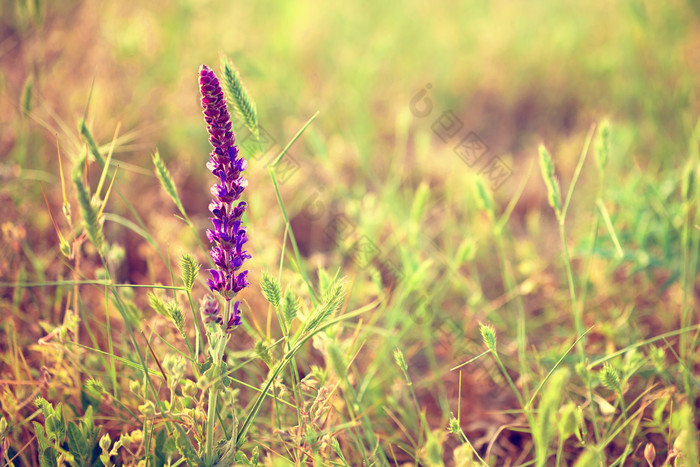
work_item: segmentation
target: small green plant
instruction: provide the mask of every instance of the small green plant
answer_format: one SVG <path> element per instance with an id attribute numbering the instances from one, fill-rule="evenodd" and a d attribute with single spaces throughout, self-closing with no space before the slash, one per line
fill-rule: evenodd
<path id="1" fill-rule="evenodd" d="M 55 408 L 48 402 L 42 398 L 38 398 L 35 402 L 37 407 L 41 410 L 44 418 L 43 425 L 37 422 L 33 422 L 36 431 L 39 450 L 39 459 L 41 467 L 62 465 L 66 463 L 76 466 L 87 466 L 92 465 L 94 448 L 97 444 L 97 440 L 100 429 L 95 427 L 92 406 L 88 407 L 79 424 L 72 421 L 66 421 L 63 412 L 63 404 L 58 404 Z"/>

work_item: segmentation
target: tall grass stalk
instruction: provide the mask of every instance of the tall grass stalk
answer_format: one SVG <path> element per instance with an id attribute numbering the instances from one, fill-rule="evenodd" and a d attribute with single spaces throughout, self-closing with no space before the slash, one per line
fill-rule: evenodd
<path id="1" fill-rule="evenodd" d="M 292 145 L 297 140 L 320 113 L 318 110 L 314 115 L 312 115 L 293 138 L 288 143 L 269 166 L 269 172 L 275 191 L 275 192 L 285 224 L 285 228 L 288 233 L 296 259 L 296 266 L 301 273 L 310 295 L 315 304 L 319 301 L 309 280 L 299 249 L 295 236 L 280 193 L 278 184 L 274 169 L 281 160 Z"/>
<path id="2" fill-rule="evenodd" d="M 692 227 L 700 220 L 700 205 L 698 198 L 700 191 L 700 156 L 698 148 L 700 144 L 700 118 L 697 123 L 689 144 L 690 157 L 686 164 L 680 186 L 681 190 L 683 217 L 683 225 L 681 235 L 681 267 L 680 265 L 682 290 L 681 309 L 681 326 L 686 327 L 692 324 L 695 300 L 692 296 L 695 282 L 697 277 L 700 254 L 700 229 Z M 691 341 L 686 334 L 682 334 L 680 342 L 680 353 L 683 360 L 685 369 L 683 379 L 685 393 L 693 405 L 696 398 L 692 382 L 693 359 L 698 340 L 697 334 Z"/>
<path id="3" fill-rule="evenodd" d="M 587 155 L 589 146 L 594 134 L 595 126 L 592 126 L 586 139 L 565 201 L 562 208 L 558 182 L 555 177 L 553 162 L 544 145 L 540 145 L 540 165 L 542 169 L 543 177 L 549 193 L 550 206 L 554 209 L 558 222 L 559 234 L 562 245 L 571 301 L 575 327 L 577 336 L 581 336 L 584 331 L 582 316 L 582 311 L 578 305 L 576 293 L 576 286 L 566 233 L 566 215 L 571 202 L 576 184 Z M 577 346 L 580 361 L 585 361 L 585 340 L 580 340 Z"/>
<path id="4" fill-rule="evenodd" d="M 532 373 L 528 364 L 526 356 L 527 336 L 526 324 L 525 320 L 526 314 L 524 305 L 521 294 L 517 285 L 512 265 L 508 262 L 504 244 L 504 234 L 508 220 L 523 193 L 534 165 L 530 165 L 529 170 L 501 216 L 494 223 L 493 230 L 506 293 L 514 295 L 518 312 L 517 319 L 517 324 L 518 359 L 520 366 L 520 372 L 523 383 L 524 398 L 529 397 L 530 390 L 528 383 L 529 378 Z M 492 222 L 494 221 L 495 213 L 492 209 L 490 215 Z M 480 191 L 486 192 L 480 188 Z"/>

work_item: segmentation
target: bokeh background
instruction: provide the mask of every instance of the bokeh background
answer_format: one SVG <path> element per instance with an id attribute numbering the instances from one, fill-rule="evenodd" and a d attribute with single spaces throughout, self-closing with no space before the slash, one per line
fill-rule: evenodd
<path id="1" fill-rule="evenodd" d="M 202 63 L 218 71 L 221 54 L 231 58 L 257 105 L 260 124 L 268 138 L 261 154 L 253 152 L 247 173 L 252 287 L 246 293 L 248 329 L 233 346 L 244 353 L 269 322 L 268 309 L 257 286 L 262 271 L 277 271 L 285 227 L 266 165 L 317 110 L 319 115 L 285 156 L 288 166 L 279 188 L 307 269 L 340 270 L 353 281 L 352 304 L 362 306 L 393 286 L 399 297 L 367 318 L 356 363 L 360 389 L 376 395 L 371 410 L 380 432 L 398 431 L 394 420 L 376 406 L 400 406 L 406 401 L 390 391 L 401 374 L 382 371 L 392 364 L 391 349 L 398 346 L 406 352 L 431 429 L 443 427 L 457 403 L 457 375 L 448 369 L 479 353 L 478 320 L 493 322 L 507 352 L 514 353 L 515 315 L 500 272 L 499 246 L 492 241 L 492 222 L 478 211 L 473 186 L 481 176 L 499 213 L 517 195 L 505 255 L 519 282 L 527 285 L 528 345 L 562 350 L 573 334 L 567 299 L 556 226 L 536 164 L 538 144 L 548 145 L 565 191 L 591 126 L 608 117 L 614 127 L 606 198 L 627 256 L 613 261 L 614 247 L 607 237 L 594 261 L 590 279 L 596 290 L 585 323 L 600 325 L 592 334 L 590 353 L 610 351 L 678 325 L 677 315 L 660 313 L 660 303 L 677 300 L 679 220 L 665 203 L 676 194 L 678 174 L 690 155 L 697 154 L 700 77 L 700 4 L 696 1 L 491 1 L 317 2 L 5 0 L 0 1 L 0 282 L 61 280 L 71 275 L 68 263 L 60 257 L 56 234 L 39 185 L 41 181 L 54 216 L 66 235 L 56 143 L 67 174 L 86 151 L 77 126 L 82 117 L 105 152 L 113 142 L 116 181 L 163 252 L 174 257 L 188 250 L 207 260 L 154 175 L 150 156 L 157 149 L 173 176 L 187 212 L 204 234 L 211 176 L 204 167 L 210 150 L 198 100 L 197 71 Z M 45 332 L 37 322 L 60 323 L 67 304 L 61 286 L 2 288 L 3 330 L 36 369 L 47 360 L 43 354 L 28 350 Z M 463 376 L 464 429 L 483 447 L 496 428 L 507 422 L 515 402 L 493 368 L 481 368 Z M 167 265 L 143 237 L 118 222 L 105 222 L 105 234 L 113 249 L 116 280 L 125 283 L 169 283 Z M 572 233 L 588 232 L 596 211 L 597 175 L 590 160 L 578 185 L 569 221 Z M 455 153 L 455 144 L 472 131 L 489 152 L 472 168 Z M 370 267 L 352 260 L 347 244 L 366 236 L 378 251 Z M 479 171 L 497 156 L 512 174 L 496 188 Z M 458 135 L 444 142 L 433 128 L 446 111 L 463 123 Z M 511 433 L 496 444 L 503 459 L 522 448 L 520 435 Z M 127 219 L 134 219 L 126 204 L 113 193 L 106 211 Z M 87 278 L 98 276 L 101 265 L 86 245 L 83 272 Z M 412 110 L 411 101 L 423 91 L 432 111 L 424 116 Z M 334 223 L 341 214 L 352 223 L 354 233 L 340 239 Z M 100 307 L 104 300 L 99 290 L 84 290 L 84 307 Z M 293 263 L 287 262 L 284 282 L 303 291 Z M 309 349 L 302 372 L 323 361 L 318 352 Z M 402 281 L 377 264 L 377 258 L 398 268 Z M 138 292 L 134 299 L 146 318 L 152 314 Z M 574 258 L 589 246 L 574 239 L 571 246 Z M 100 171 L 93 163 L 89 175 L 96 184 Z M 251 135 L 241 125 L 237 136 L 242 142 Z M 262 368 L 240 378 L 265 377 Z M 102 317 L 87 315 L 99 328 Z"/>

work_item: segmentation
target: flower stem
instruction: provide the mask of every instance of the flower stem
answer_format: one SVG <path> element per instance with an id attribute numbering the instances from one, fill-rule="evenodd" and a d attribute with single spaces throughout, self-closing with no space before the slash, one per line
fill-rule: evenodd
<path id="1" fill-rule="evenodd" d="M 226 300 L 225 302 L 223 320 L 223 327 L 225 333 L 231 316 L 231 306 L 232 300 Z M 225 337 L 217 350 L 217 354 L 219 362 L 223 357 L 223 352 L 227 341 L 227 337 Z M 228 334 L 225 335 L 228 336 Z"/>
<path id="2" fill-rule="evenodd" d="M 205 459 L 206 465 L 210 466 L 214 464 L 213 441 L 213 435 L 216 411 L 217 397 L 216 383 L 213 383 L 209 390 L 208 401 L 207 428 L 206 426 L 206 450 Z"/>
<path id="3" fill-rule="evenodd" d="M 575 328 L 577 337 L 582 336 L 584 331 L 581 310 L 578 305 L 576 292 L 576 288 L 574 279 L 572 266 L 567 243 L 565 226 L 563 216 L 559 223 L 559 231 L 564 253 L 564 257 L 570 293 Z M 577 347 L 581 362 L 585 362 L 584 339 L 582 339 L 578 342 Z"/>
<path id="4" fill-rule="evenodd" d="M 205 459 L 206 465 L 210 466 L 214 464 L 214 426 L 216 419 L 216 413 L 217 399 L 220 383 L 221 374 L 216 372 L 216 380 L 211 382 L 209 389 L 207 415 L 206 436 Z M 210 343 L 212 352 L 213 365 L 220 369 L 229 336 L 225 329 L 231 313 L 231 300 L 226 300 L 224 308 L 224 315 L 223 328 L 218 331 L 218 337 L 214 342 Z"/>

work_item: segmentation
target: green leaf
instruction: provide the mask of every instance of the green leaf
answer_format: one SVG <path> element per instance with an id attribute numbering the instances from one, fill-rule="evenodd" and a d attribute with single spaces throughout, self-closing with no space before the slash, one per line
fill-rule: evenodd
<path id="1" fill-rule="evenodd" d="M 592 447 L 588 447 L 579 457 L 575 463 L 573 467 L 585 467 L 602 465 L 601 462 L 602 461 L 600 452 L 596 449 Z"/>
<path id="2" fill-rule="evenodd" d="M 542 394 L 542 398 L 538 407 L 537 421 L 533 430 L 533 440 L 535 445 L 536 461 L 536 466 L 545 466 L 549 453 L 549 447 L 554 437 L 557 425 L 557 414 L 564 389 L 565 384 L 569 377 L 569 371 L 565 368 L 561 368 L 554 372 L 549 379 Z"/>
<path id="3" fill-rule="evenodd" d="M 81 422 L 81 430 L 84 437 L 88 444 L 89 451 L 91 451 L 94 447 L 97 442 L 98 437 L 100 429 L 94 427 L 94 419 L 93 410 L 92 406 L 88 406 Z"/>
<path id="4" fill-rule="evenodd" d="M 568 439 L 572 434 L 577 433 L 579 429 L 576 414 L 577 409 L 574 403 L 570 402 L 559 409 L 557 424 L 558 433 L 562 440 Z"/>
<path id="5" fill-rule="evenodd" d="M 676 447 L 680 454 L 681 465 L 686 466 L 697 466 L 700 461 L 700 455 L 698 445 L 698 440 L 697 431 L 694 419 L 694 411 L 689 404 L 683 403 L 679 412 L 679 424 L 680 432 L 678 438 L 674 443 L 674 447 Z"/>
<path id="6" fill-rule="evenodd" d="M 56 451 L 53 447 L 49 447 L 43 451 L 40 457 L 40 467 L 58 467 L 57 460 L 58 453 Z"/>
<path id="7" fill-rule="evenodd" d="M 65 419 L 63 415 L 63 404 L 59 403 L 56 408 L 56 431 L 58 436 L 59 441 L 63 441 L 66 431 L 66 424 Z"/>
<path id="8" fill-rule="evenodd" d="M 41 409 L 43 414 L 45 418 L 47 418 L 53 415 L 54 413 L 53 405 L 41 397 L 37 397 L 34 403 L 37 407 Z"/>
<path id="9" fill-rule="evenodd" d="M 476 191 L 476 196 L 475 198 L 477 207 L 481 210 L 486 212 L 492 217 L 495 215 L 493 199 L 491 195 L 487 190 L 482 180 L 478 178 L 475 185 Z"/>
<path id="10" fill-rule="evenodd" d="M 48 440 L 46 436 L 45 431 L 43 426 L 37 422 L 33 422 L 34 429 L 37 439 L 39 447 L 39 451 L 42 452 L 51 447 L 51 443 Z"/>
<path id="11" fill-rule="evenodd" d="M 443 458 L 443 448 L 440 433 L 437 429 L 434 431 L 429 431 L 427 434 L 426 446 L 425 444 L 423 459 L 426 465 L 430 467 L 444 467 Z"/>
<path id="12" fill-rule="evenodd" d="M 59 404 L 56 411 L 45 420 L 45 426 L 46 432 L 48 439 L 53 441 L 62 442 L 65 436 L 65 423 L 63 419 L 62 414 L 58 409 L 62 407 L 61 404 Z"/>
<path id="13" fill-rule="evenodd" d="M 199 370 L 200 374 L 204 374 L 205 373 L 212 367 L 213 361 L 210 355 L 209 354 L 208 360 L 204 362 L 199 364 Z"/>
<path id="14" fill-rule="evenodd" d="M 176 447 L 189 466 L 195 467 L 201 465 L 201 460 L 198 455 L 189 438 L 182 427 L 179 425 L 175 424 L 174 427 L 176 431 L 175 436 L 175 443 Z"/>
<path id="15" fill-rule="evenodd" d="M 235 455 L 235 460 L 237 464 L 248 466 L 250 465 L 250 462 L 247 456 L 242 451 L 238 451 Z"/>
<path id="16" fill-rule="evenodd" d="M 158 433 L 155 440 L 154 455 L 154 461 L 155 467 L 161 467 L 165 466 L 167 458 L 166 443 L 167 445 L 168 438 L 166 430 L 162 429 Z"/>
<path id="17" fill-rule="evenodd" d="M 222 466 L 238 465 L 242 463 L 245 465 L 249 465 L 249 461 L 241 451 L 237 452 L 236 447 L 235 436 L 230 439 L 220 443 L 217 449 L 218 459 L 214 464 L 214 466 Z"/>
<path id="18" fill-rule="evenodd" d="M 111 440 L 109 434 L 104 434 L 98 443 L 101 453 L 99 457 L 100 460 L 104 466 L 109 466 L 113 465 L 111 461 L 111 450 L 110 452 Z"/>
<path id="19" fill-rule="evenodd" d="M 68 442 L 69 450 L 78 460 L 81 464 L 88 459 L 87 458 L 90 453 L 87 440 L 76 424 L 73 422 L 68 423 Z"/>
<path id="20" fill-rule="evenodd" d="M 81 422 L 81 426 L 82 432 L 86 437 L 86 439 L 90 437 L 94 429 L 94 420 L 93 409 L 91 405 L 87 407 L 87 408 Z"/>
<path id="21" fill-rule="evenodd" d="M 23 116 L 27 117 L 31 113 L 32 105 L 32 101 L 34 82 L 32 76 L 30 75 L 25 82 L 22 92 L 21 97 L 21 108 Z"/>
<path id="22" fill-rule="evenodd" d="M 229 367 L 227 363 L 228 362 L 222 361 L 220 365 L 221 384 L 225 387 L 229 387 L 231 384 L 232 380 L 230 376 L 229 375 Z"/>

